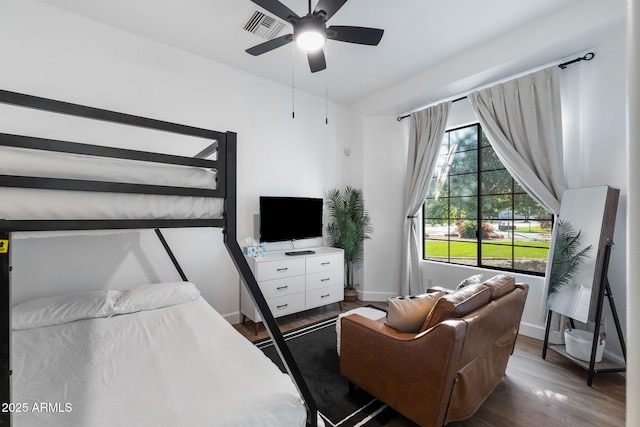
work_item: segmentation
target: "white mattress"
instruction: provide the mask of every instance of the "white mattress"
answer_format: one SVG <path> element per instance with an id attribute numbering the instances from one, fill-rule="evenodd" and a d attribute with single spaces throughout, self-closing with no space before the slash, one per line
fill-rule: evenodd
<path id="1" fill-rule="evenodd" d="M 223 200 L 218 198 L 109 193 L 13 188 L 0 188 L 0 198 L 3 202 L 0 212 L 0 218 L 20 220 L 47 219 L 210 219 L 220 218 L 223 211 Z M 212 189 L 216 188 L 216 172 L 208 169 L 88 156 L 0 146 L 0 170 L 2 174 L 10 175 L 76 179 Z"/>
<path id="2" fill-rule="evenodd" d="M 13 332 L 13 402 L 24 406 L 29 411 L 14 413 L 14 426 L 103 426 L 114 425 L 137 426 L 304 426 L 306 419 L 306 410 L 291 379 L 280 371 L 264 354 L 243 337 L 201 298 L 195 301 L 171 307 L 112 317 L 84 320 L 58 325 Z M 33 412 L 33 407 L 42 403 L 51 404 L 46 412 Z"/>

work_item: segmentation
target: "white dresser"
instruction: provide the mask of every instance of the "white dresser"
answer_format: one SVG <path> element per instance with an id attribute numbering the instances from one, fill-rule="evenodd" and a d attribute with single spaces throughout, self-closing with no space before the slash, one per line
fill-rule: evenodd
<path id="1" fill-rule="evenodd" d="M 246 257 L 250 267 L 255 276 L 274 317 L 278 317 L 333 303 L 339 303 L 343 300 L 344 268 L 343 249 L 329 247 L 309 248 L 316 253 L 303 255 L 287 255 L 283 253 L 271 253 L 261 257 Z M 258 330 L 258 323 L 262 321 L 260 315 L 243 283 L 241 283 L 241 311 L 243 315 L 243 322 L 248 318 L 256 323 L 256 335 Z"/>

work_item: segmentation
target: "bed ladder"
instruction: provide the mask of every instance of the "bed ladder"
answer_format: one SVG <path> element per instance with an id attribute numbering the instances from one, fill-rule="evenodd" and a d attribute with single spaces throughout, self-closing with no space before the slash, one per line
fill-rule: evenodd
<path id="1" fill-rule="evenodd" d="M 237 226 L 236 197 L 235 179 L 232 184 L 228 180 L 226 184 L 225 211 L 225 220 L 226 226 L 223 230 L 225 245 L 255 304 L 260 312 L 267 330 L 273 341 L 280 358 L 302 397 L 307 408 L 307 426 L 317 427 L 317 408 L 314 400 L 286 344 L 279 328 L 252 272 L 237 241 Z M 193 157 L 204 158 L 219 149 L 218 161 L 224 158 L 226 168 L 236 164 L 236 160 L 230 161 L 225 156 L 236 156 L 236 141 L 227 140 L 227 144 L 221 145 L 216 142 Z M 160 229 L 156 227 L 155 232 L 183 281 L 189 281 Z M 236 174 L 235 170 L 228 170 L 226 174 Z"/>
<path id="2" fill-rule="evenodd" d="M 237 195 L 236 180 L 228 180 L 226 184 L 225 206 L 224 210 L 226 226 L 222 229 L 225 245 L 255 305 L 259 311 L 266 329 L 272 339 L 278 354 L 284 365 L 287 372 L 296 386 L 307 408 L 307 426 L 317 427 L 317 407 L 312 395 L 289 349 L 261 290 L 237 240 Z M 218 160 L 225 158 L 228 176 L 236 176 L 237 170 L 231 170 L 231 168 L 237 169 L 235 133 L 232 138 L 227 138 L 226 144 L 219 146 Z"/>

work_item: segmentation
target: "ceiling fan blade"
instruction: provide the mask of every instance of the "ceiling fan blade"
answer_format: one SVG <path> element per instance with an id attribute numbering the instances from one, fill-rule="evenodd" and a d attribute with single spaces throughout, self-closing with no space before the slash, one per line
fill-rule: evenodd
<path id="1" fill-rule="evenodd" d="M 308 52 L 307 55 L 311 72 L 313 73 L 324 70 L 326 67 L 326 62 L 324 52 L 322 48 L 314 52 Z"/>
<path id="2" fill-rule="evenodd" d="M 289 17 L 291 16 L 299 20 L 299 16 L 278 0 L 250 0 L 254 3 L 282 19 L 289 22 Z"/>
<path id="3" fill-rule="evenodd" d="M 378 45 L 383 35 L 384 31 L 385 30 L 365 27 L 345 26 L 332 26 L 327 28 L 327 39 L 336 40 L 346 42 L 373 46 Z"/>
<path id="4" fill-rule="evenodd" d="M 348 0 L 319 0 L 314 10 L 314 14 L 322 10 L 326 12 L 326 18 L 327 20 L 333 16 Z"/>
<path id="5" fill-rule="evenodd" d="M 293 41 L 293 37 L 292 34 L 287 34 L 268 41 L 255 46 L 246 50 L 246 52 L 254 56 L 257 56 L 270 51 L 277 48 L 285 45 Z"/>

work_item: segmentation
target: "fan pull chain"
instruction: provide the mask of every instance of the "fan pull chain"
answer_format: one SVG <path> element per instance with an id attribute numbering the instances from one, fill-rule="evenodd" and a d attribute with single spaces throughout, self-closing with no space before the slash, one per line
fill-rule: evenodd
<path id="1" fill-rule="evenodd" d="M 327 93 L 327 89 L 325 89 L 325 124 L 328 124 L 328 108 Z"/>
<path id="2" fill-rule="evenodd" d="M 325 78 L 325 124 L 328 125 L 328 70 L 326 69 L 324 70 Z M 328 61 L 328 48 L 325 43 L 325 57 Z"/>

